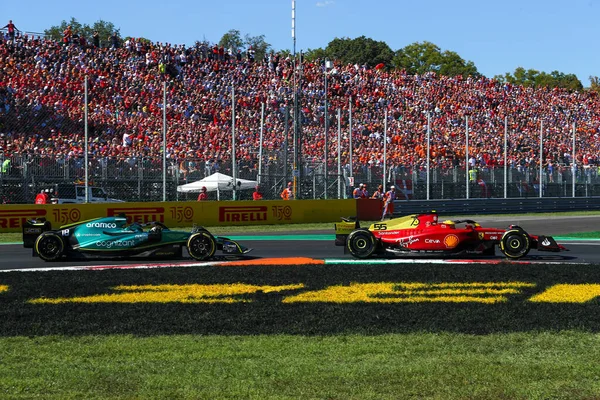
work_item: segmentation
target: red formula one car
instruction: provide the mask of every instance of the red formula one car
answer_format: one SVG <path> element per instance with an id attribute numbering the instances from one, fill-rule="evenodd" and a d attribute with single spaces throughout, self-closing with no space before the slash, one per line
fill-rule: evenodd
<path id="1" fill-rule="evenodd" d="M 530 235 L 518 226 L 512 225 L 507 229 L 485 228 L 473 220 L 462 220 L 438 222 L 438 215 L 434 212 L 422 214 L 415 214 L 373 224 L 367 229 L 361 228 L 358 221 L 348 218 L 335 225 L 336 233 L 336 245 L 343 246 L 356 258 L 366 258 L 377 255 L 382 256 L 387 254 L 402 255 L 418 253 L 448 255 L 472 255 L 493 256 L 497 245 L 506 257 L 516 259 L 526 256 L 531 248 L 543 251 L 557 252 L 569 250 L 560 245 L 550 236 L 538 236 Z"/>

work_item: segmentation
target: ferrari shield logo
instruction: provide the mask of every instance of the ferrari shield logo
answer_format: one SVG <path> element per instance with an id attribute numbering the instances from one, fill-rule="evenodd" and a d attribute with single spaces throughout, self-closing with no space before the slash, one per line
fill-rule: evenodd
<path id="1" fill-rule="evenodd" d="M 483 240 L 485 235 L 484 234 L 483 232 L 479 232 L 478 234 L 479 240 Z"/>

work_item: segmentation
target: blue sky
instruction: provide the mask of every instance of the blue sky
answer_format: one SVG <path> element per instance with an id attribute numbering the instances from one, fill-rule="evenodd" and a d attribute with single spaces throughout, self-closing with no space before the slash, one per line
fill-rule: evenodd
<path id="1" fill-rule="evenodd" d="M 518 67 L 547 72 L 557 71 L 576 74 L 585 87 L 589 86 L 589 76 L 600 76 L 600 25 L 597 20 L 600 10 L 600 0 L 508 0 L 500 1 L 478 0 L 430 0 L 426 2 L 399 0 L 296 0 L 296 51 L 324 47 L 335 38 L 353 38 L 363 36 L 387 43 L 394 51 L 415 42 L 430 41 L 443 49 L 457 52 L 463 59 L 473 61 L 480 72 L 488 77 L 513 71 Z M 10 18 L 22 31 L 39 32 L 73 17 L 83 24 L 92 24 L 99 20 L 111 22 L 120 30 L 122 36 L 142 36 L 154 41 L 191 45 L 197 40 L 216 42 L 230 29 L 237 29 L 244 35 L 263 35 L 274 49 L 292 49 L 291 26 L 291 0 L 193 0 L 170 1 L 106 0 L 98 1 L 74 0 L 50 1 L 31 0 L 27 1 L 2 1 L 0 5 L 0 24 L 5 25 Z"/>

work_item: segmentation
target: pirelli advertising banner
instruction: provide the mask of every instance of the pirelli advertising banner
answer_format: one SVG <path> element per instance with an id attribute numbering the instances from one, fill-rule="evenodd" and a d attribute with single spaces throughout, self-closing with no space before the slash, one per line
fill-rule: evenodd
<path id="1" fill-rule="evenodd" d="M 52 205 L 0 205 L 0 233 L 9 232 L 20 232 L 24 222 L 29 219 L 44 217 L 51 222 L 53 229 L 64 225 L 95 218 L 125 214 L 129 222 L 145 223 L 158 220 L 170 227 L 183 227 L 195 224 L 205 226 L 258 225 L 291 224 L 300 223 L 333 222 L 339 221 L 341 217 L 356 215 L 356 200 L 304 200 L 282 201 L 230 201 L 176 202 L 76 204 Z"/>

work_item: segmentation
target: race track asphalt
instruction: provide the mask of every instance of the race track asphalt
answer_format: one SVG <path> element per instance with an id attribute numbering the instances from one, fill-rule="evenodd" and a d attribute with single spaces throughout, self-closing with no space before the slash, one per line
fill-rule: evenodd
<path id="1" fill-rule="evenodd" d="M 319 259 L 351 259 L 351 255 L 343 253 L 343 248 L 334 246 L 332 240 L 317 240 L 319 236 L 334 234 L 333 229 L 329 231 L 295 232 L 288 232 L 284 235 L 279 232 L 250 233 L 246 234 L 236 232 L 230 235 L 224 234 L 220 236 L 230 236 L 240 241 L 243 245 L 255 249 L 248 255 L 253 258 L 294 257 L 307 257 Z M 474 219 L 483 226 L 505 228 L 512 224 L 519 225 L 529 233 L 539 235 L 551 235 L 557 237 L 567 237 L 570 233 L 600 231 L 600 216 L 539 217 L 499 216 L 482 218 L 469 217 L 464 218 Z M 21 244 L 0 245 L 0 270 L 25 269 L 87 265 L 97 265 L 134 264 L 139 263 L 141 259 L 121 260 L 76 260 L 47 263 L 36 257 L 32 257 L 31 249 L 24 249 Z M 557 253 L 538 252 L 533 249 L 525 259 L 556 263 L 569 262 L 600 264 L 600 241 L 568 240 L 556 240 L 572 251 Z M 276 238 L 256 240 L 258 235 L 277 235 Z M 300 235 L 306 236 L 305 240 L 294 240 L 289 236 Z M 498 250 L 496 259 L 501 261 L 502 257 Z M 456 221 L 464 217 L 451 217 Z M 446 219 L 441 216 L 440 220 Z"/>

